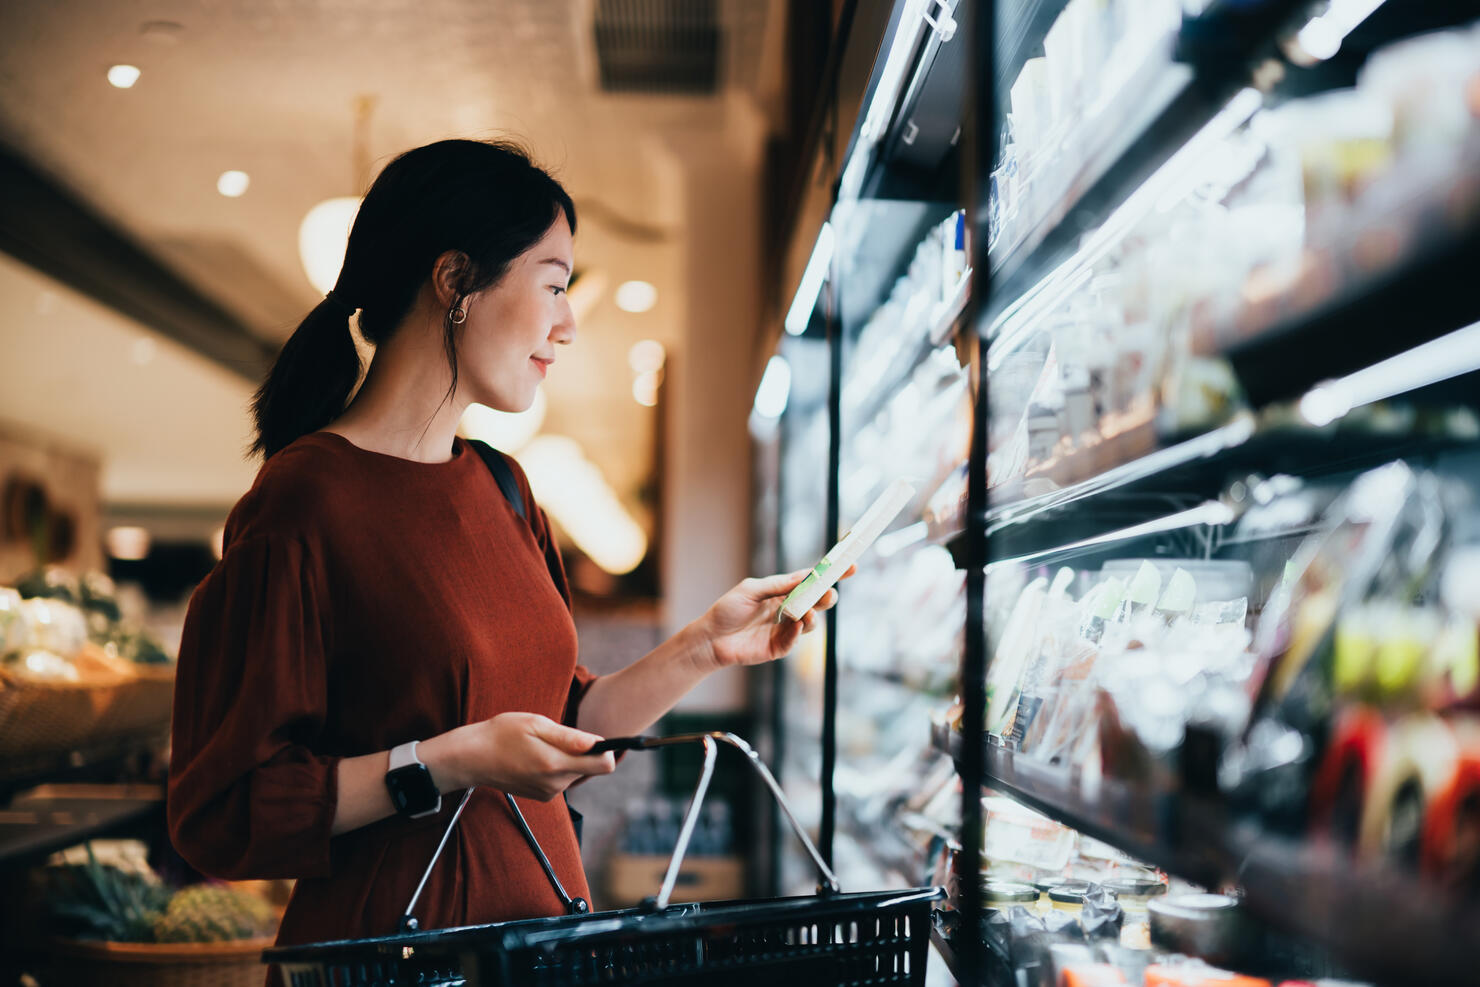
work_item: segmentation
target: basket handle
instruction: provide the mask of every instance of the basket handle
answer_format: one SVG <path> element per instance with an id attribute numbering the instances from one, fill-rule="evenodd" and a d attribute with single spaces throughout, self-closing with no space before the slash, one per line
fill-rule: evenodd
<path id="1" fill-rule="evenodd" d="M 680 868 L 712 777 L 719 742 L 739 750 L 762 780 L 811 858 L 821 878 L 818 888 L 819 894 L 837 894 L 840 889 L 836 876 L 823 859 L 790 808 L 777 781 L 756 752 L 746 741 L 732 733 L 721 730 L 701 733 L 656 737 L 639 736 L 606 739 L 596 744 L 588 753 L 602 753 L 607 751 L 646 750 L 681 744 L 701 743 L 705 750 L 705 763 L 687 812 L 659 894 L 652 902 L 655 909 L 660 911 L 668 907 Z"/>
<path id="2" fill-rule="evenodd" d="M 764 783 L 816 866 L 821 879 L 817 891 L 823 895 L 840 893 L 839 882 L 794 815 L 777 781 L 756 752 L 745 740 L 729 732 L 714 731 L 663 737 L 636 736 L 603 739 L 586 753 L 594 754 L 612 751 L 647 750 L 680 744 L 701 743 L 705 751 L 705 761 L 659 893 L 651 902 L 656 911 L 667 909 L 712 776 L 719 743 L 724 743 L 740 751 Z M 469 787 L 464 793 L 400 920 L 399 932 L 419 932 L 420 925 L 413 912 L 431 874 L 474 791 Z M 505 793 L 505 798 L 526 839 L 570 915 L 589 913 L 589 905 L 583 898 L 571 898 L 557 877 L 512 796 Z"/>
<path id="3" fill-rule="evenodd" d="M 504 792 L 504 797 L 525 839 L 538 859 L 547 878 L 569 915 L 587 914 L 591 908 L 586 899 L 579 897 L 572 898 L 566 891 L 527 823 L 513 796 Z M 469 787 L 464 793 L 445 830 L 440 841 L 399 921 L 398 931 L 403 933 L 419 931 L 420 925 L 413 912 L 425 885 L 462 813 L 472 796 L 474 789 Z"/>

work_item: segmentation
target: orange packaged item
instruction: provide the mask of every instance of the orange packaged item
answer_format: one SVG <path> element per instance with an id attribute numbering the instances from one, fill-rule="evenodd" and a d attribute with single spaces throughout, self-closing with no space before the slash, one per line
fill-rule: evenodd
<path id="1" fill-rule="evenodd" d="M 1178 965 L 1174 966 L 1156 964 L 1146 967 L 1144 975 L 1144 987 L 1272 987 L 1266 979 L 1244 976 L 1201 964 Z"/>
<path id="2" fill-rule="evenodd" d="M 1122 973 L 1117 967 L 1107 964 L 1088 964 L 1067 967 L 1061 973 L 1058 987 L 1116 987 L 1127 983 Z"/>

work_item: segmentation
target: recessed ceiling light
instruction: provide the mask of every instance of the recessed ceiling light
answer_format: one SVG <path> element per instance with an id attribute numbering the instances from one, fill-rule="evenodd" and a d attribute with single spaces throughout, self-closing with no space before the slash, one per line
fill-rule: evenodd
<path id="1" fill-rule="evenodd" d="M 107 75 L 108 81 L 117 88 L 128 89 L 135 85 L 141 74 L 140 68 L 125 64 L 118 64 L 109 68 Z"/>
<path id="2" fill-rule="evenodd" d="M 615 298 L 618 307 L 625 311 L 633 313 L 643 313 L 653 308 L 657 298 L 657 291 L 652 284 L 639 280 L 631 280 L 623 283 L 616 289 Z"/>
<path id="3" fill-rule="evenodd" d="M 250 181 L 248 174 L 238 170 L 228 170 L 218 177 L 217 188 L 220 194 L 227 197 L 239 197 L 247 191 Z"/>
<path id="4" fill-rule="evenodd" d="M 666 359 L 666 351 L 662 344 L 654 340 L 642 340 L 632 346 L 629 352 L 629 364 L 634 373 L 641 374 L 657 371 L 663 367 Z"/>

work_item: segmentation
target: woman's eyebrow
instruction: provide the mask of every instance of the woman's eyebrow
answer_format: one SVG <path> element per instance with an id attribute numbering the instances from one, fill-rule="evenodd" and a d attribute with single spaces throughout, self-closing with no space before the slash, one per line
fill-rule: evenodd
<path id="1" fill-rule="evenodd" d="M 552 257 L 541 260 L 539 264 L 549 264 L 559 266 L 569 274 L 571 270 L 570 265 L 562 259 Z"/>

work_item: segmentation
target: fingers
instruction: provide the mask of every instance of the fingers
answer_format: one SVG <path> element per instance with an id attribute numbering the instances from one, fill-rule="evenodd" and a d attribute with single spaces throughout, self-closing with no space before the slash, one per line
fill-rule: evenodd
<path id="1" fill-rule="evenodd" d="M 749 595 L 756 599 L 763 599 L 789 593 L 805 579 L 811 570 L 806 569 L 762 578 L 750 578 L 743 581 L 741 585 Z"/>
<path id="2" fill-rule="evenodd" d="M 544 717 L 540 717 L 534 721 L 534 735 L 565 754 L 582 755 L 603 739 L 598 735 L 559 723 Z"/>

